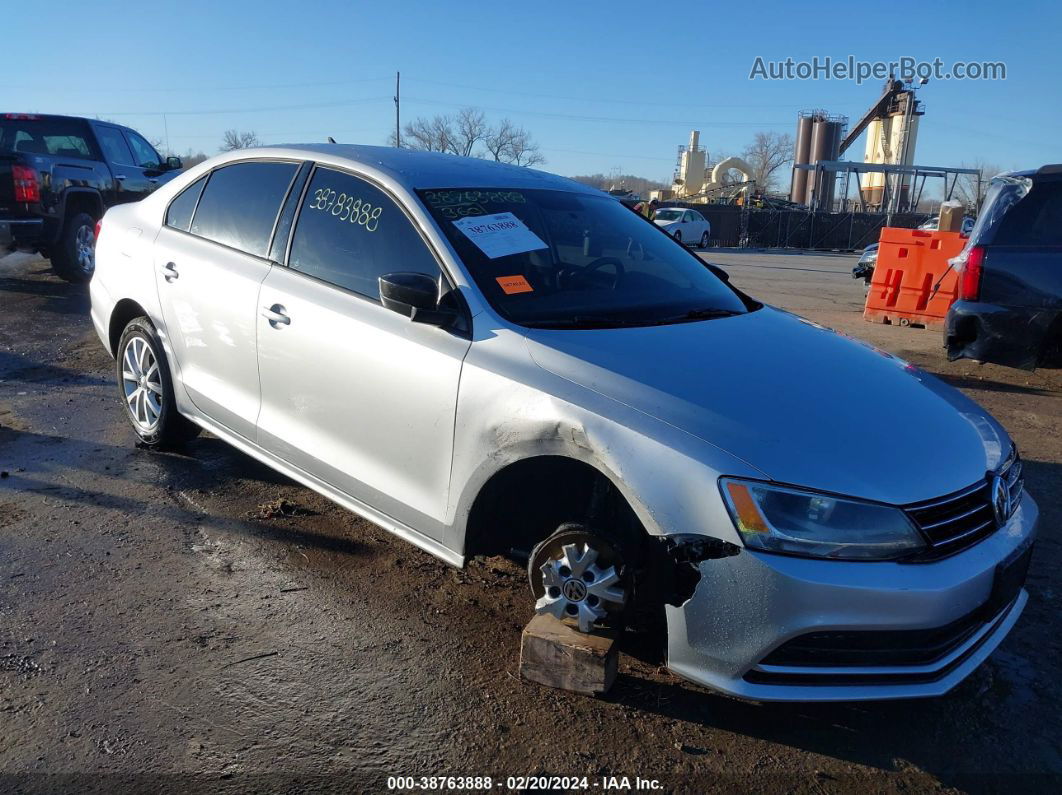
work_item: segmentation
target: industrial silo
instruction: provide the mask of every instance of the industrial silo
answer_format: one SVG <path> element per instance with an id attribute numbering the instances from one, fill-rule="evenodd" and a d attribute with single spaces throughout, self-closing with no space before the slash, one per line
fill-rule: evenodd
<path id="1" fill-rule="evenodd" d="M 794 165 L 791 185 L 790 200 L 796 203 L 804 204 L 809 172 L 795 167 L 800 164 L 805 164 L 809 162 L 812 133 L 813 116 L 811 112 L 803 111 L 798 114 L 798 120 L 794 153 Z"/>
<path id="2" fill-rule="evenodd" d="M 920 119 L 924 112 L 921 102 L 915 100 L 913 91 L 898 91 L 881 114 L 868 124 L 864 159 L 865 163 L 909 166 L 914 163 L 915 147 Z M 861 189 L 864 201 L 871 207 L 883 207 L 887 182 L 894 192 L 898 188 L 900 192 L 900 206 L 906 206 L 908 199 L 910 176 L 894 177 L 887 181 L 885 173 L 871 173 L 861 175 Z"/>
<path id="3" fill-rule="evenodd" d="M 847 122 L 846 117 L 831 117 L 823 113 L 818 113 L 813 117 L 809 161 L 813 164 L 823 161 L 832 161 L 838 159 L 838 152 Z M 827 211 L 832 208 L 836 178 L 836 173 L 824 171 L 820 173 L 810 172 L 806 187 L 804 203 L 813 208 Z"/>

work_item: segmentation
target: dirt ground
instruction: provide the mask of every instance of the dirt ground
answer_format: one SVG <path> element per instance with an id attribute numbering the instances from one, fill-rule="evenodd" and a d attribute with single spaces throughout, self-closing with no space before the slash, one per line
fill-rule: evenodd
<path id="1" fill-rule="evenodd" d="M 522 571 L 504 561 L 480 560 L 456 571 L 205 435 L 179 454 L 137 449 L 118 402 L 112 364 L 90 328 L 86 290 L 57 280 L 42 260 L 14 254 L 0 263 L 0 791 L 132 791 L 281 792 L 326 789 L 349 792 L 386 790 L 388 775 L 492 775 L 501 790 L 508 775 L 549 774 L 590 777 L 591 790 L 612 775 L 655 780 L 664 791 L 890 792 L 902 790 L 1058 790 L 1062 776 L 1062 642 L 1059 637 L 1062 494 L 1062 373 L 1029 373 L 943 360 L 940 333 L 867 324 L 861 320 L 862 286 L 848 276 L 855 257 L 721 251 L 707 255 L 753 295 L 879 345 L 945 378 L 994 413 L 1017 439 L 1026 460 L 1027 485 L 1042 507 L 1041 533 L 1028 584 L 1031 600 L 1016 629 L 987 663 L 948 696 L 938 700 L 830 705 L 763 705 L 740 702 L 683 682 L 632 653 L 621 656 L 619 682 L 606 698 L 592 699 L 522 683 L 516 675 L 520 629 L 531 614 Z M 278 499 L 299 511 L 262 509 Z"/>

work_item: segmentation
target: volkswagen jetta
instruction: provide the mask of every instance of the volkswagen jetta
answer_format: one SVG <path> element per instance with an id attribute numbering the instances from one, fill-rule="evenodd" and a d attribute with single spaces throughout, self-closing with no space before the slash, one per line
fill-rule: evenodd
<path id="1" fill-rule="evenodd" d="M 1028 599 L 1023 587 L 1038 511 L 1023 487 L 1021 459 L 1003 427 L 964 395 L 893 356 L 750 298 L 664 232 L 596 190 L 539 171 L 472 159 L 375 147 L 316 145 L 242 150 L 207 160 L 137 204 L 111 208 L 101 224 L 91 296 L 94 326 L 115 360 L 119 393 L 134 432 L 146 445 L 177 445 L 203 429 L 455 566 L 476 554 L 509 554 L 528 560 L 530 606 L 587 630 L 659 613 L 666 619 L 668 666 L 679 675 L 729 693 L 761 700 L 834 700 L 937 695 L 956 685 L 987 657 L 1013 626 Z"/>

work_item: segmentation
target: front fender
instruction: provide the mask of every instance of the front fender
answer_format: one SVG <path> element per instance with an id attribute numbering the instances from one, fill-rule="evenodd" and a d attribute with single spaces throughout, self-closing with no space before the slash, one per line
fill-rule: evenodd
<path id="1" fill-rule="evenodd" d="M 471 509 L 479 492 L 496 473 L 517 461 L 540 456 L 562 456 L 586 463 L 605 475 L 626 499 L 649 535 L 704 534 L 732 543 L 741 543 L 718 491 L 717 482 L 722 474 L 764 479 L 764 474 L 702 440 L 588 389 L 554 375 L 537 366 L 527 354 L 520 334 L 498 329 L 490 339 L 475 341 L 464 364 L 458 402 L 448 523 L 452 534 L 447 545 L 462 550 Z"/>

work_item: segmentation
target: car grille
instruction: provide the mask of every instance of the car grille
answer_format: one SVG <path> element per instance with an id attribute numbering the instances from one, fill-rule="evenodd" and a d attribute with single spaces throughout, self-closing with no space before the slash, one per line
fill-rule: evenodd
<path id="1" fill-rule="evenodd" d="M 984 481 L 947 496 L 906 506 L 905 510 L 921 531 L 931 548 L 919 559 L 937 559 L 966 549 L 999 529 L 992 503 L 992 479 L 987 477 Z M 1009 491 L 1012 514 L 1021 498 L 1024 484 L 1022 460 L 1013 450 L 1008 460 L 1000 471 Z M 1009 513 L 1004 520 L 1011 518 Z"/>

